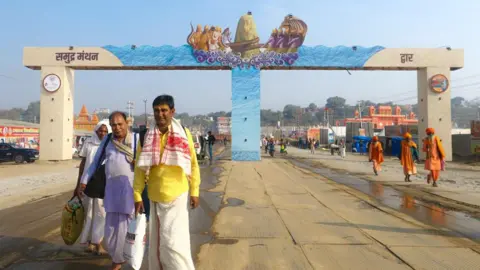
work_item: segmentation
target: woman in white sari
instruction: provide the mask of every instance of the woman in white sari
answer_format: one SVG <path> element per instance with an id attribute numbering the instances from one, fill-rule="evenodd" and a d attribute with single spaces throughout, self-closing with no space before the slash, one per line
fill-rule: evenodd
<path id="1" fill-rule="evenodd" d="M 85 221 L 82 233 L 80 236 L 80 244 L 86 244 L 88 245 L 86 249 L 87 252 L 94 252 L 98 255 L 102 255 L 107 254 L 101 243 L 104 237 L 105 211 L 103 204 L 103 199 L 97 198 L 90 198 L 83 194 L 79 194 L 78 189 L 79 181 L 84 173 L 88 170 L 94 159 L 95 155 L 102 140 L 108 133 L 111 133 L 111 128 L 108 119 L 99 122 L 95 127 L 93 136 L 85 141 L 79 155 L 82 159 L 79 169 L 79 175 L 76 188 L 75 189 L 75 195 L 81 196 L 85 211 Z"/>

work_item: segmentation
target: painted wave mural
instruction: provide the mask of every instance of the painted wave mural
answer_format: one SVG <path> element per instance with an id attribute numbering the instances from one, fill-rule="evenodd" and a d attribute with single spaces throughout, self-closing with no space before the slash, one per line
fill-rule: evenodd
<path id="1" fill-rule="evenodd" d="M 250 59 L 242 58 L 238 55 L 221 52 L 197 52 L 189 45 L 185 45 L 176 47 L 168 45 L 158 46 L 158 47 L 146 45 L 133 48 L 129 46 L 118 47 L 109 45 L 102 47 L 114 55 L 126 66 L 187 66 L 228 66 L 234 68 L 246 68 L 251 66 L 258 68 L 273 66 L 296 66 L 350 68 L 361 68 L 375 54 L 384 49 L 382 46 L 368 47 L 355 46 L 355 51 L 352 47 L 342 46 L 331 47 L 321 46 L 302 46 L 298 48 L 297 56 L 289 56 L 287 57 L 275 52 L 269 52 L 257 55 Z"/>
<path id="2" fill-rule="evenodd" d="M 252 13 L 249 12 L 239 18 L 234 38 L 229 27 L 223 29 L 219 26 L 205 25 L 199 24 L 195 27 L 190 23 L 190 31 L 186 39 L 187 45 L 176 47 L 166 45 L 158 47 L 148 46 L 125 46 L 121 47 L 109 46 L 103 47 L 119 58 L 125 66 L 221 66 L 244 69 L 252 67 L 258 69 L 269 67 L 281 66 L 349 68 L 360 68 L 375 54 L 385 48 L 378 46 L 368 48 L 359 46 L 348 47 L 344 46 L 331 47 L 321 46 L 308 47 L 304 45 L 308 29 L 308 25 L 300 18 L 289 14 L 284 17 L 278 28 L 274 28 L 266 42 L 262 43 L 258 34 L 256 24 Z"/>

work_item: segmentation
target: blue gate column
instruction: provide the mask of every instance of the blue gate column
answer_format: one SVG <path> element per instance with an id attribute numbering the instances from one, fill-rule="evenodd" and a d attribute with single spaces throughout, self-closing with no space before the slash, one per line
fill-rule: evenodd
<path id="1" fill-rule="evenodd" d="M 232 126 L 232 160 L 239 161 L 260 161 L 260 71 L 252 67 L 247 69 L 234 68 L 232 71 L 232 116 L 231 120 Z"/>

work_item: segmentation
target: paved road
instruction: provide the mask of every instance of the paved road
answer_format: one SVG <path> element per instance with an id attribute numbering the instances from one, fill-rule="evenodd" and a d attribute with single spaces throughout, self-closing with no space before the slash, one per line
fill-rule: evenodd
<path id="1" fill-rule="evenodd" d="M 477 243 L 460 233 L 422 221 L 404 211 L 390 207 L 367 192 L 328 179 L 307 168 L 301 168 L 284 159 L 263 157 L 262 162 L 233 162 L 220 159 L 214 166 L 202 168 L 201 208 L 191 213 L 192 248 L 195 254 L 198 249 L 197 269 L 239 270 L 248 269 L 480 269 L 480 257 Z M 60 209 L 71 194 L 66 194 L 0 211 L 0 269 L 105 269 L 109 260 L 84 254 L 78 246 L 68 247 L 63 244 L 59 236 Z M 402 204 L 413 209 L 418 208 L 411 201 L 402 199 Z M 443 216 L 435 216 L 435 212 L 427 212 L 423 213 L 441 220 Z"/>
<path id="2" fill-rule="evenodd" d="M 480 256 L 477 243 L 457 233 L 444 228 L 439 228 L 420 222 L 406 213 L 387 207 L 374 198 L 358 190 L 323 177 L 311 171 L 294 166 L 287 160 L 266 157 L 260 162 L 253 163 L 245 162 L 231 163 L 224 165 L 227 172 L 220 180 L 220 185 L 225 191 L 223 202 L 227 204 L 217 215 L 212 229 L 217 236 L 213 242 L 202 246 L 199 256 L 198 269 L 411 269 L 480 269 Z M 433 215 L 435 219 L 443 219 L 441 217 Z M 403 204 L 407 205 L 411 202 L 407 200 Z M 429 211 L 424 214 L 433 216 Z"/>

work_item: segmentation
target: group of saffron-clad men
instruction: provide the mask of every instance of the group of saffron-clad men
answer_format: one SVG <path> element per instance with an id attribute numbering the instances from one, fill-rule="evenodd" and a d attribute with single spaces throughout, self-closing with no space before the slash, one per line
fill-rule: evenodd
<path id="1" fill-rule="evenodd" d="M 100 255 L 109 254 L 112 260 L 112 270 L 120 269 L 125 262 L 123 251 L 129 223 L 139 214 L 150 208 L 147 214 L 149 239 L 148 264 L 150 270 L 163 269 L 176 269 L 193 270 L 194 266 L 191 253 L 188 208 L 196 208 L 199 204 L 200 171 L 191 133 L 174 118 L 175 109 L 173 96 L 161 95 L 154 100 L 152 105 L 156 124 L 151 126 L 140 141 L 138 135 L 129 131 L 126 114 L 114 111 L 107 120 L 100 121 L 95 128 L 94 136 L 86 140 L 80 152 L 82 158 L 77 185 L 74 194 L 82 198 L 86 213 L 86 217 L 79 243 L 87 245 L 86 250 Z M 90 198 L 85 194 L 87 185 L 101 164 L 105 165 L 106 184 L 103 198 Z"/>
<path id="2" fill-rule="evenodd" d="M 423 140 L 423 144 L 422 151 L 426 153 L 425 170 L 429 171 L 427 178 L 427 183 L 429 184 L 433 181 L 433 187 L 437 187 L 437 182 L 441 170 L 444 170 L 445 164 L 445 152 L 441 141 L 439 137 L 435 135 L 435 130 L 432 128 L 427 128 L 426 131 L 427 136 Z M 401 143 L 401 150 L 399 156 L 401 164 L 403 167 L 405 178 L 405 182 L 411 182 L 410 177 L 416 174 L 417 170 L 415 162 L 419 162 L 418 148 L 415 142 L 413 142 L 411 134 L 406 133 Z M 376 176 L 381 169 L 381 165 L 384 160 L 382 146 L 377 136 L 374 136 L 369 147 L 369 161 L 373 163 L 373 170 Z"/>

